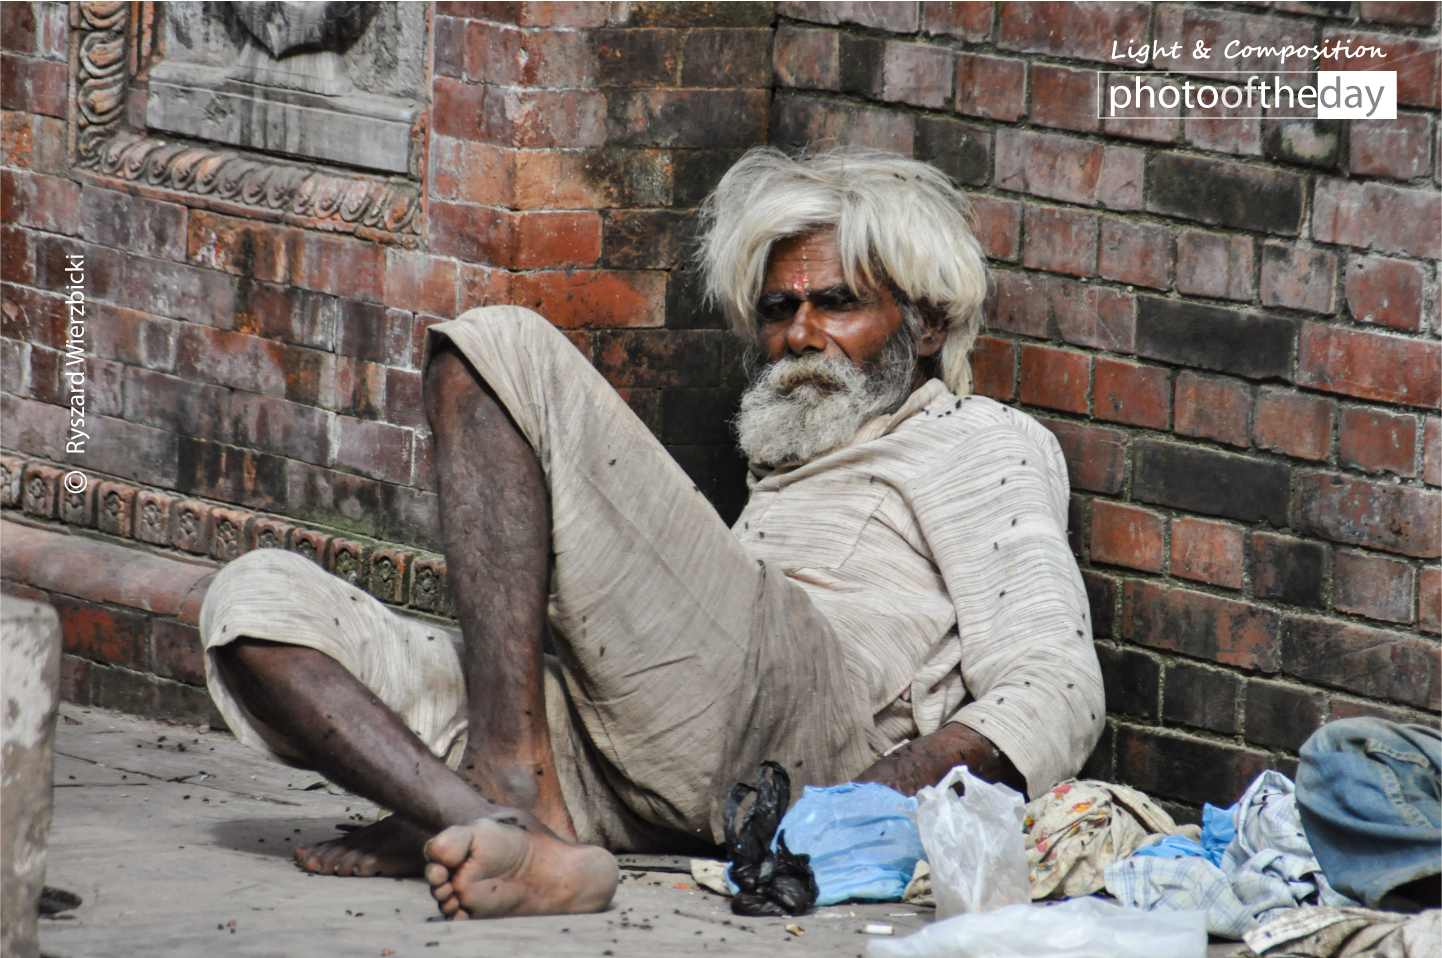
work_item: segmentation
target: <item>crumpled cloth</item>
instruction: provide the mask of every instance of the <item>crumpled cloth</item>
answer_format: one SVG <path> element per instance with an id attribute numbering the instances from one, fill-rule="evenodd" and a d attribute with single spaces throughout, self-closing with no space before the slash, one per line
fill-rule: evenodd
<path id="1" fill-rule="evenodd" d="M 1202 909 L 1208 913 L 1208 931 L 1215 935 L 1236 939 L 1302 904 L 1354 907 L 1358 904 L 1332 888 L 1321 871 L 1299 822 L 1292 781 L 1270 769 L 1257 778 L 1232 810 L 1236 834 L 1217 867 L 1205 858 L 1132 857 L 1108 867 L 1103 875 L 1108 892 L 1125 904 L 1148 910 Z"/>
<path id="2" fill-rule="evenodd" d="M 1442 958 L 1442 911 L 1435 909 L 1412 915 L 1345 907 L 1303 907 L 1288 911 L 1279 918 L 1243 936 L 1249 951 L 1241 953 L 1246 958 Z"/>
<path id="3" fill-rule="evenodd" d="M 1024 843 L 1031 872 L 1032 898 L 1087 896 L 1102 889 L 1106 867 L 1128 857 L 1150 841 L 1173 835 L 1200 836 L 1196 826 L 1177 827 L 1169 815 L 1140 791 L 1121 785 L 1091 780 L 1073 780 L 1059 784 L 1026 806 Z"/>

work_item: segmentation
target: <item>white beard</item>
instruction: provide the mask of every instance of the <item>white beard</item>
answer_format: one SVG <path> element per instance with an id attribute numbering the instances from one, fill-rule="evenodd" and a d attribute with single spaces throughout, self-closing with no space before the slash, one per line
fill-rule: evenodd
<path id="1" fill-rule="evenodd" d="M 890 337 L 873 371 L 865 372 L 846 358 L 827 358 L 818 353 L 783 358 L 762 367 L 743 394 L 735 425 L 741 450 L 753 461 L 770 465 L 808 461 L 846 445 L 869 420 L 897 411 L 911 393 L 916 365 L 914 338 L 906 332 Z"/>

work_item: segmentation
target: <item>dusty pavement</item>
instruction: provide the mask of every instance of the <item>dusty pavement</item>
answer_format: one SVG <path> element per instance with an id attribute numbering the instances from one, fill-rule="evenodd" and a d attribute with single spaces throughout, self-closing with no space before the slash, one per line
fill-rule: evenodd
<path id="1" fill-rule="evenodd" d="M 306 875 L 290 863 L 293 844 L 337 835 L 336 825 L 374 821 L 377 807 L 351 797 L 306 789 L 316 778 L 269 761 L 222 733 L 146 721 L 123 714 L 65 704 L 57 733 L 55 812 L 46 883 L 82 896 L 81 907 L 41 922 L 42 953 L 53 958 L 280 956 L 390 956 L 404 958 L 559 956 L 786 955 L 865 955 L 865 924 L 884 921 L 903 935 L 929 922 L 933 912 L 896 903 L 823 907 L 799 919 L 741 919 L 731 914 L 727 900 L 695 887 L 682 858 L 623 857 L 623 879 L 611 910 L 597 915 L 473 922 L 442 922 L 422 880 L 336 878 Z M 1214 957 L 1231 953 L 1232 946 L 1213 946 Z M 805 932 L 800 936 L 786 930 L 793 923 Z"/>

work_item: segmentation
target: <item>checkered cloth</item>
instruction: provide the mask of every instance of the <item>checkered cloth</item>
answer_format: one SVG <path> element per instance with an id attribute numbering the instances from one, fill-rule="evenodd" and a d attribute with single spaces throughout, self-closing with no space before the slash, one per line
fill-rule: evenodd
<path id="1" fill-rule="evenodd" d="M 1311 851 L 1296 810 L 1293 782 L 1270 769 L 1256 779 L 1232 811 L 1237 834 L 1227 849 L 1220 868 L 1201 858 L 1133 857 L 1108 867 L 1104 874 L 1107 891 L 1125 904 L 1143 909 L 1205 909 L 1210 934 L 1236 939 L 1303 904 L 1346 907 L 1358 905 L 1331 887 Z"/>

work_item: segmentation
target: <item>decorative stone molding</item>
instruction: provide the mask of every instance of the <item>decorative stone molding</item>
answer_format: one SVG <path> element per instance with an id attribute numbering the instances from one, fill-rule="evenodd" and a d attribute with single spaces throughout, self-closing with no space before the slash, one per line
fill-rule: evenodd
<path id="1" fill-rule="evenodd" d="M 244 151 L 167 137 L 163 138 L 132 128 L 128 116 L 132 79 L 144 66 L 139 51 L 152 43 L 131 25 L 131 10 L 151 5 L 89 0 L 72 4 L 72 165 L 102 179 L 179 194 L 176 202 L 252 211 L 301 226 L 348 232 L 364 229 L 401 240 L 419 233 L 421 194 L 417 180 L 316 168 Z"/>

